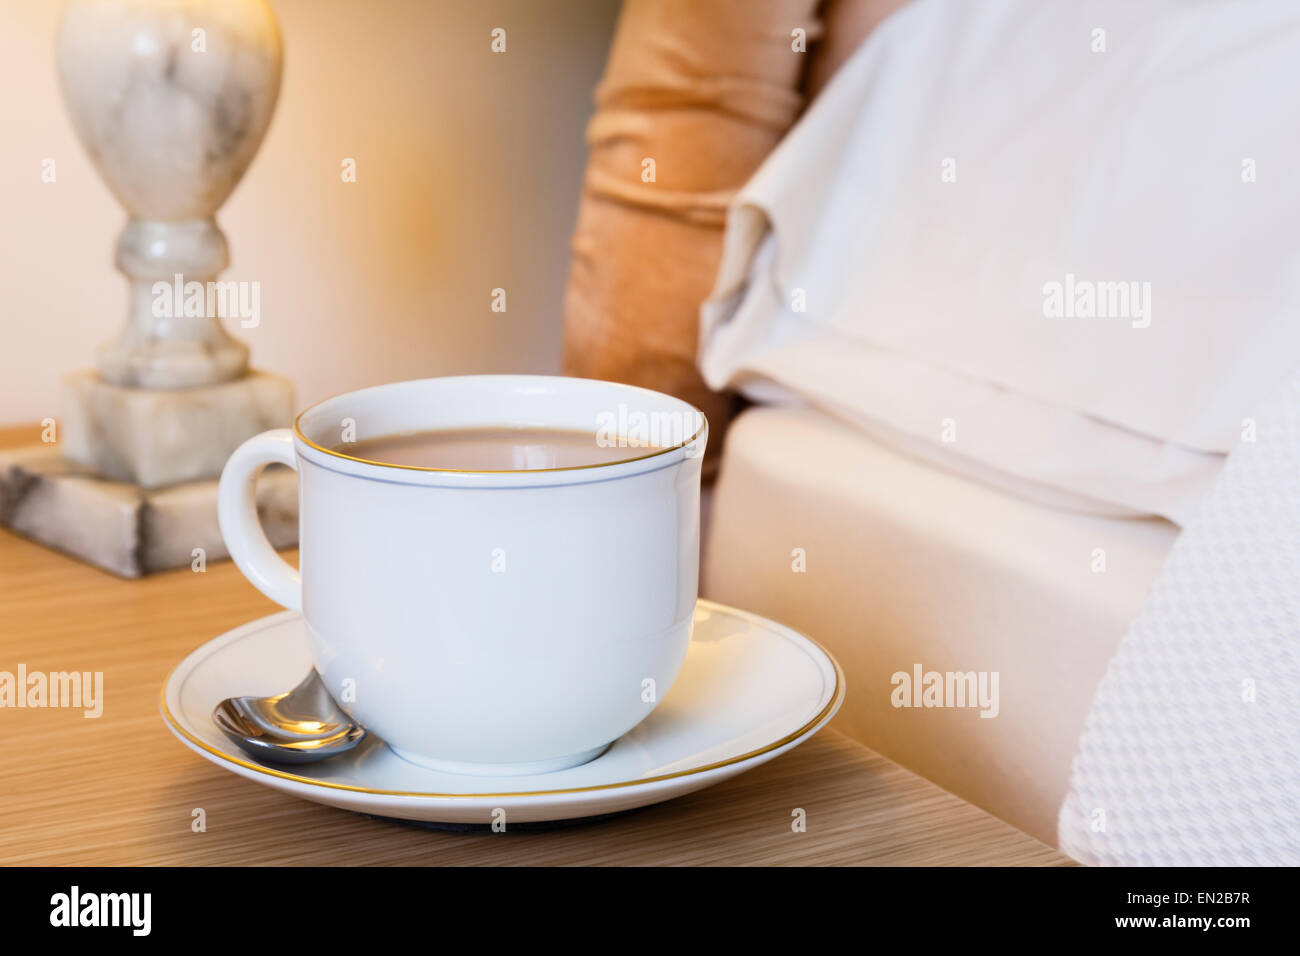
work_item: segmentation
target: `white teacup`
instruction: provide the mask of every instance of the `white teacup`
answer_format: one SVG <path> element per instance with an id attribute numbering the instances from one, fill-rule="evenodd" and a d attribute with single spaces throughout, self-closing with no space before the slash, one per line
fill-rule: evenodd
<path id="1" fill-rule="evenodd" d="M 294 427 L 259 434 L 234 451 L 220 479 L 219 524 L 233 559 L 249 580 L 271 599 L 305 615 L 315 667 L 340 706 L 407 760 L 443 771 L 495 775 L 549 772 L 589 761 L 646 717 L 676 679 L 688 646 L 698 588 L 699 486 L 707 429 L 702 413 L 680 400 L 648 390 L 594 380 L 512 375 L 428 379 L 369 388 L 327 400 L 300 414 Z M 580 430 L 668 447 L 628 447 L 627 460 L 565 469 L 483 472 L 404 467 L 351 458 L 342 442 L 415 431 L 506 426 Z M 298 469 L 300 496 L 300 573 L 273 552 L 258 522 L 252 487 L 258 471 L 272 461 Z"/>

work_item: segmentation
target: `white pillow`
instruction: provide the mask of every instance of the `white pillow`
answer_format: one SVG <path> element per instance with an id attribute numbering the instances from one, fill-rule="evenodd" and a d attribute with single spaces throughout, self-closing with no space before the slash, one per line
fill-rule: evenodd
<path id="1" fill-rule="evenodd" d="M 1159 514 L 1181 522 L 1232 446 L 1249 432 L 1249 409 L 1300 360 L 1300 249 L 1295 240 L 1300 192 L 1300 5 L 1281 2 L 1044 4 L 1040 0 L 916 1 L 886 21 L 844 67 L 734 202 L 715 294 L 702 309 L 700 370 L 711 387 L 736 386 L 758 400 L 806 400 L 912 449 L 1060 504 L 1113 514 Z"/>

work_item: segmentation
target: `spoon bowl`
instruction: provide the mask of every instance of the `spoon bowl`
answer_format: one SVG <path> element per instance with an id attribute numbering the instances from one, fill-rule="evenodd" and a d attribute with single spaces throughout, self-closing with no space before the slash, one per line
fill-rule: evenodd
<path id="1" fill-rule="evenodd" d="M 270 697 L 247 696 L 227 698 L 217 705 L 213 712 L 213 721 L 242 750 L 259 761 L 290 764 L 302 764 L 324 760 L 353 749 L 367 737 L 367 731 L 348 716 L 333 700 L 313 668 L 297 687 L 286 693 Z"/>

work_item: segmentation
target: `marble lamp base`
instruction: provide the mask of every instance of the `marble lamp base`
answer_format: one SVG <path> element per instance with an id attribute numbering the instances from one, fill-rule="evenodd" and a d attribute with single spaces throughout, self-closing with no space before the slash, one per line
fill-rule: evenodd
<path id="1" fill-rule="evenodd" d="M 133 578 L 169 568 L 194 567 L 200 557 L 205 564 L 229 557 L 217 523 L 217 479 L 212 478 L 153 489 L 113 480 L 66 459 L 58 444 L 42 444 L 0 451 L 0 523 L 21 535 L 84 560 L 121 577 Z M 287 467 L 271 466 L 258 478 L 258 506 L 262 524 L 272 544 L 278 548 L 294 546 L 298 537 L 297 475 Z"/>
<path id="2" fill-rule="evenodd" d="M 293 413 L 293 389 L 288 378 L 252 370 L 236 379 L 218 384 L 174 389 L 149 389 L 111 384 L 91 370 L 69 374 L 64 380 L 63 407 L 57 435 L 65 457 L 105 477 L 151 489 L 217 476 L 233 451 L 246 439 L 267 429 L 289 426 Z"/>

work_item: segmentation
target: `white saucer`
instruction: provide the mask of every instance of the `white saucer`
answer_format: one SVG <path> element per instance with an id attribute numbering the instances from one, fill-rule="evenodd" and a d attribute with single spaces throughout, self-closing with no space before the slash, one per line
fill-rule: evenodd
<path id="1" fill-rule="evenodd" d="M 803 742 L 831 719 L 843 700 L 846 685 L 838 664 L 824 649 L 796 632 L 761 617 L 707 601 L 698 602 L 692 641 L 680 677 L 652 715 L 591 762 L 562 771 L 529 776 L 489 777 L 442 773 L 405 762 L 377 740 L 322 763 L 285 769 L 261 765 L 245 757 L 212 722 L 211 715 L 218 701 L 233 695 L 270 695 L 295 686 L 311 666 L 305 626 L 298 612 L 283 612 L 254 621 L 209 641 L 183 660 L 164 683 L 160 710 L 167 725 L 187 746 L 212 762 L 239 775 L 308 800 L 358 812 L 417 821 L 462 824 L 490 824 L 505 812 L 505 825 L 607 814 L 663 801 L 707 787 L 766 762 Z"/>

